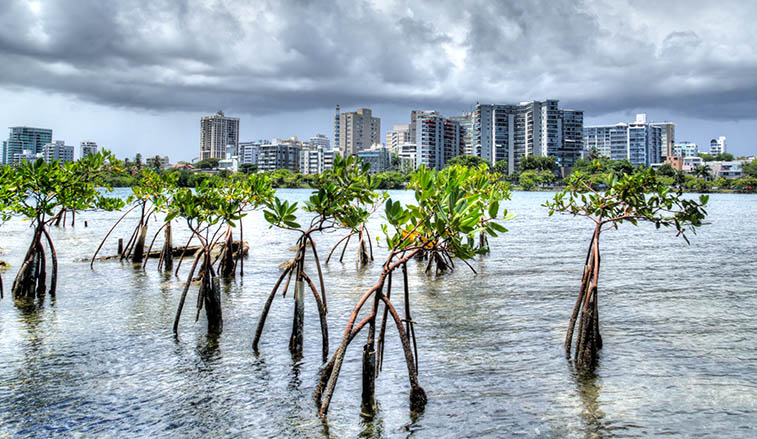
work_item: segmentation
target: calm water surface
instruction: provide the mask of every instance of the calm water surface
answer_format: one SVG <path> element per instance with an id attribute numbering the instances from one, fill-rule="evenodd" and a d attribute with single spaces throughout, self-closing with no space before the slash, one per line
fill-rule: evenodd
<path id="1" fill-rule="evenodd" d="M 595 378 L 577 378 L 561 350 L 566 324 L 576 297 L 584 256 L 593 228 L 587 219 L 548 215 L 540 204 L 552 194 L 516 192 L 507 207 L 519 215 L 507 224 L 510 232 L 492 242 L 493 254 L 476 260 L 477 276 L 465 268 L 438 279 L 427 278 L 418 266 L 410 269 L 414 318 L 418 323 L 420 378 L 430 400 L 423 415 L 409 413 L 406 369 L 396 331 L 390 331 L 383 372 L 377 382 L 378 413 L 372 420 L 360 417 L 360 342 L 354 343 L 347 356 L 326 424 L 320 420 L 312 397 L 320 362 L 320 332 L 312 298 L 306 297 L 306 343 L 304 359 L 295 363 L 287 350 L 292 308 L 291 296 L 276 297 L 257 356 L 251 352 L 251 341 L 262 306 L 279 273 L 278 265 L 291 257 L 296 234 L 267 228 L 259 211 L 244 219 L 244 231 L 252 247 L 243 276 L 225 285 L 223 292 L 224 332 L 217 340 L 205 336 L 204 312 L 195 324 L 192 295 L 182 319 L 178 341 L 170 330 L 182 286 L 181 280 L 158 272 L 153 261 L 145 271 L 116 261 L 98 262 L 93 270 L 73 259 L 89 257 L 118 213 L 82 213 L 75 228 L 53 230 L 61 264 L 58 297 L 33 312 L 18 310 L 8 296 L 0 302 L 0 437 L 451 437 L 730 437 L 757 438 L 757 196 L 711 195 L 710 224 L 691 238 L 691 247 L 672 233 L 644 225 L 603 234 L 600 290 L 601 326 L 605 344 Z M 376 249 L 377 262 L 356 273 L 353 246 L 342 264 L 333 262 L 326 267 L 331 351 L 339 343 L 348 314 L 361 294 L 374 283 L 386 250 Z M 10 285 L 31 237 L 27 223 L 15 220 L 0 227 L 0 257 L 13 265 L 2 277 Z M 315 237 L 322 255 L 342 236 L 337 233 Z M 279 194 L 291 200 L 304 200 L 309 191 L 279 190 Z M 115 254 L 115 239 L 106 244 L 105 253 Z M 393 192 L 393 197 L 410 201 L 410 193 Z M 189 236 L 184 229 L 177 231 L 176 243 Z M 126 225 L 116 230 L 121 237 L 129 233 Z M 378 235 L 378 215 L 370 225 Z"/>

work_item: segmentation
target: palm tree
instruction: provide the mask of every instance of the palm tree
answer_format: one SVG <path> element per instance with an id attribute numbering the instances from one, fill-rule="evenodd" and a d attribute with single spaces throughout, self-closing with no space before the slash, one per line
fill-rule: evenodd
<path id="1" fill-rule="evenodd" d="M 712 170 L 710 166 L 706 164 L 701 166 L 697 166 L 694 170 L 694 176 L 702 178 L 706 180 L 709 180 L 712 175 Z"/>

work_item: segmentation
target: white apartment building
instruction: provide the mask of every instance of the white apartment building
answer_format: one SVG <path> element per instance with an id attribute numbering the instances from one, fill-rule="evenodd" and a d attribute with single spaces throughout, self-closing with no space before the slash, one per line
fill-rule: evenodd
<path id="1" fill-rule="evenodd" d="M 699 152 L 698 147 L 696 143 L 686 141 L 682 141 L 674 145 L 674 151 L 673 155 L 680 157 L 697 157 Z"/>
<path id="2" fill-rule="evenodd" d="M 74 147 L 66 145 L 64 141 L 57 140 L 43 146 L 42 157 L 48 164 L 54 160 L 65 162 L 74 162 Z"/>
<path id="3" fill-rule="evenodd" d="M 583 146 L 585 151 L 590 151 L 594 149 L 601 155 L 614 160 L 628 159 L 633 166 L 657 164 L 661 161 L 662 127 L 647 122 L 646 114 L 637 114 L 634 122 L 609 125 L 588 126 L 583 128 Z"/>
<path id="4" fill-rule="evenodd" d="M 659 127 L 661 131 L 660 146 L 660 160 L 664 162 L 667 157 L 672 156 L 675 143 L 675 123 L 671 122 L 658 122 L 650 124 L 656 127 Z"/>
<path id="5" fill-rule="evenodd" d="M 221 110 L 216 115 L 201 117 L 200 150 L 200 159 L 215 158 L 224 159 L 226 156 L 226 147 L 231 144 L 238 151 L 239 143 L 239 130 L 240 118 L 226 117 Z"/>
<path id="6" fill-rule="evenodd" d="M 459 122 L 444 117 L 435 111 L 414 111 L 415 118 L 414 125 L 414 134 L 416 149 L 415 164 L 417 168 L 422 164 L 429 168 L 440 170 L 444 168 L 449 160 L 464 153 L 464 133 Z"/>
<path id="7" fill-rule="evenodd" d="M 560 109 L 558 100 L 523 102 L 517 105 L 507 104 L 477 104 L 473 113 L 473 136 L 471 149 L 474 154 L 492 163 L 502 160 L 508 160 L 508 173 L 512 174 L 519 167 L 521 158 L 528 156 L 556 156 L 558 166 L 565 169 L 571 167 L 577 159 L 581 157 L 583 146 L 583 112 L 578 110 Z"/>
<path id="8" fill-rule="evenodd" d="M 410 134 L 410 124 L 400 124 L 398 125 L 394 125 L 392 131 L 387 131 L 386 136 L 386 147 L 393 151 L 397 151 L 400 145 L 407 143 L 411 143 Z"/>
<path id="9" fill-rule="evenodd" d="M 88 156 L 97 154 L 98 150 L 98 146 L 96 142 L 90 141 L 81 141 L 80 144 L 80 159 Z"/>
<path id="10" fill-rule="evenodd" d="M 259 140 L 260 141 L 248 142 L 239 142 L 239 151 L 238 156 L 239 164 L 258 164 L 258 159 L 259 149 L 263 141 Z"/>
<path id="11" fill-rule="evenodd" d="M 712 139 L 710 143 L 710 154 L 715 155 L 722 154 L 727 152 L 726 143 L 726 136 L 721 136 L 716 139 Z"/>

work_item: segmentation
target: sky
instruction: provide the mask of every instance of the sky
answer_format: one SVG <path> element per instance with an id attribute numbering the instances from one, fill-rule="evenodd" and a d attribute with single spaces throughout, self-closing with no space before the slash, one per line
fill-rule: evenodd
<path id="1" fill-rule="evenodd" d="M 468 111 L 477 103 L 514 103 L 531 100 L 560 99 L 561 107 L 584 110 L 586 125 L 633 121 L 636 113 L 647 113 L 649 121 L 675 121 L 677 141 L 689 140 L 707 148 L 712 137 L 727 136 L 728 150 L 736 155 L 757 155 L 757 1 L 645 0 L 543 0 L 523 1 L 456 0 L 374 1 L 350 0 L 313 1 L 301 0 L 1 0 L 0 5 L 0 127 L 25 126 L 53 128 L 53 137 L 73 146 L 90 139 L 121 157 L 168 155 L 172 162 L 198 157 L 200 117 L 221 110 L 240 119 L 240 141 L 297 136 L 304 140 L 320 132 L 332 138 L 334 106 L 340 104 L 344 112 L 367 106 L 381 119 L 382 132 L 408 120 L 411 109 L 437 110 L 448 116 Z"/>

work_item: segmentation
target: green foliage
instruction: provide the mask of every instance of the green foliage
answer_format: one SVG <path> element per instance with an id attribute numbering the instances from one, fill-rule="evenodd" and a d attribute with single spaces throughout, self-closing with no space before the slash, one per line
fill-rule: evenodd
<path id="1" fill-rule="evenodd" d="M 492 172 L 498 173 L 502 175 L 507 175 L 508 171 L 508 164 L 507 160 L 500 160 L 495 163 L 491 169 Z"/>
<path id="2" fill-rule="evenodd" d="M 478 168 L 482 164 L 489 166 L 489 162 L 477 156 L 469 155 L 459 155 L 447 161 L 447 167 L 453 166 L 460 165 L 467 167 L 471 167 Z"/>
<path id="3" fill-rule="evenodd" d="M 729 188 L 731 184 L 731 181 L 723 177 L 719 177 L 713 181 L 712 184 L 713 187 L 724 188 Z"/>
<path id="4" fill-rule="evenodd" d="M 256 164 L 244 163 L 239 166 L 239 172 L 246 174 L 253 174 L 257 172 L 258 170 L 258 165 Z"/>
<path id="5" fill-rule="evenodd" d="M 377 189 L 403 189 L 409 177 L 405 175 L 400 172 L 394 171 L 378 173 L 373 176 L 373 178 Z"/>
<path id="6" fill-rule="evenodd" d="M 208 158 L 199 161 L 193 165 L 197 168 L 202 169 L 214 169 L 218 167 L 220 159 L 216 158 Z"/>
<path id="7" fill-rule="evenodd" d="M 705 153 L 699 153 L 698 156 L 702 158 L 705 162 L 714 161 L 733 161 L 734 157 L 731 153 L 721 153 L 714 155 L 709 154 Z"/>
<path id="8" fill-rule="evenodd" d="M 709 179 L 712 175 L 712 170 L 710 166 L 705 164 L 706 165 L 698 166 L 696 167 L 693 172 L 694 176 L 705 179 Z"/>
<path id="9" fill-rule="evenodd" d="M 566 181 L 567 187 L 565 191 L 556 194 L 554 199 L 544 204 L 549 210 L 550 215 L 560 212 L 587 217 L 595 221 L 598 227 L 606 225 L 616 228 L 625 221 L 637 225 L 640 220 L 654 223 L 657 228 L 673 226 L 688 243 L 685 233 L 689 231 L 695 232 L 696 228 L 702 225 L 706 214 L 704 208 L 708 200 L 708 195 L 701 195 L 698 200 L 689 200 L 682 197 L 680 192 L 671 192 L 670 188 L 658 180 L 654 170 L 645 170 L 632 175 L 615 176 L 594 176 L 581 173 L 573 173 Z M 596 178 L 601 179 L 607 186 L 607 191 L 600 193 L 592 188 Z"/>
<path id="10" fill-rule="evenodd" d="M 176 190 L 179 175 L 175 173 L 163 173 L 157 172 L 151 169 L 143 169 L 140 174 L 136 184 L 132 188 L 132 193 L 127 200 L 128 203 L 144 203 L 151 202 L 157 210 L 164 209 L 167 205 L 173 192 Z"/>
<path id="11" fill-rule="evenodd" d="M 388 246 L 393 252 L 419 250 L 433 252 L 446 252 L 463 260 L 483 251 L 475 246 L 474 240 L 479 233 L 484 232 L 492 236 L 508 231 L 495 220 L 512 218 L 505 209 L 502 216 L 498 216 L 500 208 L 500 201 L 509 197 L 509 191 L 503 183 L 495 188 L 490 188 L 493 179 L 498 179 L 497 175 L 491 176 L 484 166 L 477 168 L 470 168 L 459 165 L 446 168 L 439 172 L 421 166 L 411 178 L 409 188 L 415 191 L 415 197 L 417 204 L 404 206 L 398 201 L 386 200 L 385 213 L 388 223 L 381 226 Z"/>
<path id="12" fill-rule="evenodd" d="M 744 164 L 742 168 L 744 175 L 752 177 L 757 177 L 757 159 L 755 159 L 750 162 Z"/>
<path id="13" fill-rule="evenodd" d="M 4 168 L 0 189 L 0 201 L 3 205 L 3 212 L 23 216 L 31 220 L 33 224 L 44 224 L 46 220 L 53 216 L 56 209 L 62 208 L 72 211 L 78 211 L 92 209 L 116 210 L 123 206 L 123 200 L 104 196 L 110 188 L 103 183 L 103 172 L 112 156 L 105 151 L 94 155 L 90 155 L 76 162 L 62 162 L 54 161 L 47 163 L 41 159 L 34 162 L 24 162 L 15 168 Z M 97 188 L 102 186 L 106 188 L 105 192 Z"/>
<path id="14" fill-rule="evenodd" d="M 663 163 L 657 171 L 658 176 L 673 177 L 675 176 L 675 169 L 668 163 Z"/>
<path id="15" fill-rule="evenodd" d="M 751 176 L 747 176 L 741 178 L 734 181 L 732 185 L 733 187 L 738 189 L 743 192 L 757 192 L 757 177 Z"/>
<path id="16" fill-rule="evenodd" d="M 246 216 L 248 210 L 257 208 L 270 202 L 274 193 L 268 177 L 263 175 L 254 174 L 245 179 L 237 180 L 227 180 L 215 177 L 204 180 L 198 184 L 194 191 L 188 188 L 182 188 L 177 190 L 166 207 L 168 211 L 166 221 L 170 221 L 176 217 L 180 217 L 185 219 L 194 233 L 200 234 L 211 226 L 221 223 L 234 226 L 235 222 Z"/>
<path id="17" fill-rule="evenodd" d="M 557 166 L 557 162 L 555 156 L 525 156 L 520 160 L 519 169 L 522 172 L 529 170 L 542 171 L 554 171 Z"/>
<path id="18" fill-rule="evenodd" d="M 307 201 L 303 202 L 303 209 L 308 212 L 316 213 L 308 230 L 300 230 L 303 234 L 313 230 L 320 230 L 345 227 L 354 230 L 368 219 L 369 213 L 366 207 L 376 201 L 378 196 L 374 191 L 376 185 L 368 173 L 369 164 L 360 162 L 355 156 L 344 158 L 336 155 L 333 168 L 315 177 L 313 184 L 315 190 Z M 290 203 L 275 198 L 266 204 L 265 219 L 273 226 L 289 229 L 300 229 L 300 225 L 296 221 L 297 203 Z"/>

